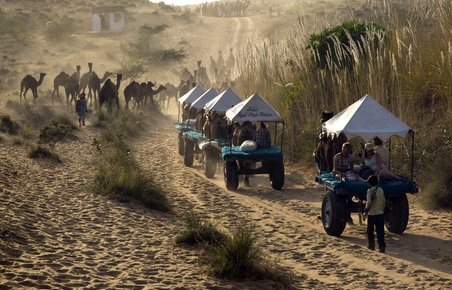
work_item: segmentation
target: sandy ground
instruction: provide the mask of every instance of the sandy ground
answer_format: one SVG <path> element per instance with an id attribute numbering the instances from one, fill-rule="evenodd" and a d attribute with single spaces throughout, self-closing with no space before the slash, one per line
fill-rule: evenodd
<path id="1" fill-rule="evenodd" d="M 365 225 L 348 226 L 340 239 L 326 235 L 318 218 L 323 190 L 314 183 L 312 173 L 287 165 L 285 189 L 281 191 L 273 191 L 264 177 L 254 176 L 251 187 L 240 186 L 237 192 L 226 191 L 220 168 L 215 178 L 210 181 L 203 176 L 200 163 L 196 161 L 192 168 L 185 167 L 176 149 L 176 133 L 171 118 L 155 121 L 144 136 L 133 142 L 132 153 L 144 169 L 167 191 L 177 215 L 162 214 L 135 204 L 122 204 L 93 193 L 92 186 L 97 154 L 95 146 L 91 145 L 93 137 L 98 136 L 99 131 L 90 125 L 78 131 L 76 140 L 57 144 L 55 150 L 62 156 L 63 164 L 55 165 L 28 159 L 26 148 L 0 144 L 2 152 L 0 167 L 0 211 L 2 215 L 0 237 L 0 284 L 2 289 L 27 287 L 46 288 L 162 288 L 269 289 L 279 287 L 270 281 L 249 281 L 233 282 L 216 279 L 207 275 L 198 250 L 174 246 L 174 239 L 181 226 L 181 214 L 192 211 L 211 219 L 227 229 L 241 223 L 249 223 L 254 226 L 262 248 L 282 265 L 292 270 L 297 277 L 293 285 L 297 288 L 337 289 L 368 288 L 411 288 L 446 289 L 452 287 L 452 233 L 450 213 L 428 213 L 411 204 L 411 215 L 408 230 L 402 235 L 387 234 L 387 254 L 382 254 L 366 250 Z"/>
<path id="2" fill-rule="evenodd" d="M 255 226 L 262 249 L 295 273 L 294 287 L 298 289 L 356 289 L 373 288 L 452 289 L 452 213 L 428 212 L 416 206 L 416 197 L 410 197 L 410 219 L 408 228 L 403 235 L 387 234 L 387 253 L 382 254 L 366 250 L 365 225 L 348 226 L 340 239 L 326 235 L 319 219 L 323 189 L 314 182 L 313 172 L 299 166 L 286 164 L 286 183 L 283 191 L 273 191 L 264 176 L 256 176 L 251 181 L 252 187 L 240 186 L 237 192 L 226 191 L 220 167 L 215 178 L 208 181 L 203 175 L 200 164 L 196 161 L 192 168 L 185 167 L 181 157 L 177 154 L 174 107 L 169 117 L 149 120 L 152 125 L 146 133 L 132 144 L 132 153 L 147 173 L 166 190 L 177 215 L 162 214 L 135 204 L 123 204 L 93 193 L 92 186 L 98 152 L 91 141 L 100 134 L 89 119 L 88 126 L 78 131 L 76 140 L 56 144 L 55 149 L 64 162 L 55 165 L 28 159 L 28 146 L 12 146 L 10 142 L 0 142 L 0 275 L 0 289 L 37 288 L 43 289 L 60 288 L 233 289 L 276 289 L 280 286 L 270 281 L 245 281 L 233 282 L 209 277 L 200 261 L 199 250 L 174 246 L 174 239 L 181 227 L 181 214 L 192 211 L 216 221 L 227 229 L 241 223 L 250 223 Z M 119 52 L 119 35 L 109 38 L 104 36 L 93 45 L 88 44 L 97 36 L 74 36 L 74 43 L 49 47 L 42 37 L 36 37 L 36 45 L 17 49 L 20 44 L 4 41 L 2 45 L 13 51 L 36 54 L 28 60 L 9 65 L 21 75 L 32 72 L 35 76 L 44 67 L 50 69 L 40 90 L 40 97 L 49 101 L 53 78 L 63 67 L 68 73 L 74 70 L 76 60 L 83 64 L 82 73 L 86 71 L 86 63 L 94 59 L 94 70 L 100 74 L 105 70 L 118 66 L 123 59 L 108 59 Z M 257 34 L 262 17 L 222 19 L 206 18 L 192 31 L 188 30 L 182 37 L 189 40 L 188 50 L 192 57 L 184 63 L 193 69 L 199 57 L 207 61 L 209 55 L 216 56 L 218 49 L 238 46 Z M 165 33 L 174 37 L 173 42 L 181 40 L 181 30 L 170 30 Z M 161 83 L 174 76 L 172 71 L 159 73 Z M 2 106 L 7 98 L 17 98 L 19 92 L 12 90 L 6 97 L 2 94 Z M 101 53 L 102 46 L 111 48 L 108 54 Z M 17 90 L 20 79 L 11 80 Z"/>

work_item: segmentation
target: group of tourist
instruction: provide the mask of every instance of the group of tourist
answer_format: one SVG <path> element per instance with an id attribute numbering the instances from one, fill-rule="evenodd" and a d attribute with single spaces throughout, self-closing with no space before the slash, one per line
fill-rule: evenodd
<path id="1" fill-rule="evenodd" d="M 382 140 L 378 137 L 374 137 L 372 142 L 366 143 L 364 146 L 364 153 L 359 166 L 359 170 L 355 169 L 353 157 L 352 158 L 353 149 L 352 144 L 346 141 L 342 146 L 341 152 L 337 153 L 334 157 L 333 162 L 333 173 L 337 178 L 341 178 L 348 181 L 353 180 L 368 181 L 369 177 L 374 175 L 380 180 L 401 180 L 401 177 L 393 173 L 388 169 L 389 159 L 389 149 L 383 145 Z"/>

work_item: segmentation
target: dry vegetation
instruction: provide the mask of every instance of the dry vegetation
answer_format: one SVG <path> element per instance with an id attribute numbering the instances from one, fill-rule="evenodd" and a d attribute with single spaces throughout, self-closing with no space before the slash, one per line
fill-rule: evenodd
<path id="1" fill-rule="evenodd" d="M 245 92 L 251 92 L 257 88 L 284 112 L 288 124 L 288 148 L 294 148 L 289 157 L 311 163 L 311 151 L 319 128 L 319 117 L 322 110 L 340 111 L 364 95 L 369 94 L 417 131 L 415 141 L 416 179 L 420 184 L 429 206 L 438 207 L 451 206 L 441 201 L 440 194 L 451 198 L 452 178 L 450 171 L 445 168 L 445 164 L 450 164 L 452 153 L 452 97 L 452 88 L 449 83 L 452 76 L 451 26 L 452 4 L 448 1 L 367 1 L 363 4 L 351 1 L 349 9 L 335 15 L 315 16 L 300 15 L 289 36 L 278 39 L 268 38 L 258 43 L 248 43 L 242 50 L 238 58 L 239 71 L 241 76 L 240 85 Z M 354 62 L 352 69 L 346 69 L 340 64 L 347 60 L 334 61 L 331 57 L 324 69 L 317 69 L 311 57 L 318 52 L 308 49 L 309 39 L 312 34 L 353 19 L 367 23 L 373 22 L 382 26 L 386 32 L 372 33 L 360 43 L 351 41 L 348 47 L 341 46 L 338 39 L 334 49 L 338 55 L 352 55 Z M 396 139 L 392 141 L 394 165 L 407 174 L 409 163 L 410 141 Z M 321 27 L 312 27 L 311 23 L 326 23 Z"/>

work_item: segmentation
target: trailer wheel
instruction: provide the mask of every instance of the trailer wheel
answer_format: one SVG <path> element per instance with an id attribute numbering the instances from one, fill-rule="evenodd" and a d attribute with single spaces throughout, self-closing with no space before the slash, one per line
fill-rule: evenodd
<path id="1" fill-rule="evenodd" d="M 324 197 L 322 204 L 322 221 L 324 229 L 327 234 L 334 236 L 340 236 L 344 230 L 346 225 L 346 216 L 345 197 L 338 196 L 331 191 L 328 191 Z"/>
<path id="2" fill-rule="evenodd" d="M 236 190 L 238 187 L 239 182 L 238 175 L 238 171 L 237 162 L 235 161 L 226 161 L 224 164 L 224 178 L 227 190 Z"/>
<path id="3" fill-rule="evenodd" d="M 188 140 L 185 140 L 184 153 L 184 164 L 189 167 L 193 165 L 194 155 L 194 143 Z"/>
<path id="4" fill-rule="evenodd" d="M 401 195 L 396 197 L 388 198 L 387 203 L 385 210 L 385 222 L 387 230 L 392 233 L 400 234 L 404 232 L 407 227 L 408 222 L 409 218 L 409 207 L 408 200 L 405 193 Z"/>
<path id="5" fill-rule="evenodd" d="M 211 149 L 207 148 L 204 153 L 203 158 L 203 169 L 204 173 L 207 178 L 213 178 L 215 175 L 217 166 L 217 162 L 214 155 L 216 153 Z"/>
<path id="6" fill-rule="evenodd" d="M 180 156 L 184 156 L 184 141 L 182 137 L 182 132 L 179 132 L 178 137 L 178 152 Z"/>
<path id="7" fill-rule="evenodd" d="M 281 162 L 274 162 L 271 164 L 270 171 L 270 175 L 269 173 L 271 184 L 273 189 L 277 190 L 281 190 L 284 185 L 285 176 L 284 171 L 284 165 L 283 161 L 279 161 Z"/>

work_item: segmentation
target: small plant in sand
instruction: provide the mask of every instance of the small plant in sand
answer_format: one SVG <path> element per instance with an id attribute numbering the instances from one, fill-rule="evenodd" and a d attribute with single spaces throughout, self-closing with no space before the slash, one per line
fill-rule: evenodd
<path id="1" fill-rule="evenodd" d="M 228 236 L 224 243 L 210 249 L 208 255 L 208 260 L 213 274 L 220 277 L 237 278 L 253 278 L 270 279 L 281 282 L 287 280 L 288 276 L 274 263 L 270 261 L 265 255 L 258 244 L 257 239 L 250 226 L 241 225 L 236 227 L 231 236 Z"/>
<path id="2" fill-rule="evenodd" d="M 253 232 L 250 226 L 246 225 L 241 225 L 237 226 L 231 236 L 218 229 L 218 226 L 208 221 L 204 220 L 199 216 L 195 214 L 190 214 L 185 219 L 185 227 L 175 239 L 177 244 L 200 245 L 205 249 L 206 257 L 202 260 L 207 263 L 210 273 L 221 278 L 240 279 L 246 278 L 265 279 L 270 279 L 284 286 L 284 288 L 290 288 L 292 278 L 293 274 L 279 265 L 268 257 L 261 249 Z"/>
<path id="3" fill-rule="evenodd" d="M 137 164 L 127 146 L 123 144 L 122 146 L 116 146 L 106 152 L 105 153 L 95 176 L 95 192 L 101 194 L 108 195 L 122 202 L 127 202 L 134 200 L 139 202 L 150 208 L 165 212 L 170 212 L 170 206 L 165 194 L 161 188 L 157 186 L 150 176 L 147 175 Z"/>
<path id="4" fill-rule="evenodd" d="M 32 148 L 30 152 L 29 153 L 29 157 L 35 159 L 43 159 L 50 160 L 56 162 L 61 162 L 61 160 L 58 154 L 54 152 L 53 151 L 53 150 L 49 148 L 44 146 L 39 145 L 33 148 Z"/>
<path id="5" fill-rule="evenodd" d="M 10 119 L 12 118 L 8 115 L 5 116 L 0 116 L 0 132 L 9 133 L 7 134 L 15 135 L 19 131 L 20 127 L 18 123 Z"/>
<path id="6" fill-rule="evenodd" d="M 185 228 L 181 232 L 176 238 L 176 244 L 182 244 L 182 243 L 190 245 L 201 244 L 207 244 L 214 245 L 225 244 L 226 236 L 223 232 L 218 229 L 216 225 L 202 219 L 196 214 L 192 214 L 185 217 Z"/>
<path id="7" fill-rule="evenodd" d="M 56 142 L 61 141 L 65 139 L 76 137 L 73 133 L 77 128 L 69 118 L 65 116 L 63 116 L 55 120 L 51 120 L 49 124 L 44 127 L 40 132 L 39 136 L 40 142 L 48 143 L 49 142 Z"/>
<path id="8" fill-rule="evenodd" d="M 139 135 L 139 133 L 144 131 L 144 124 L 141 116 L 131 113 L 133 112 L 124 111 L 126 112 L 121 112 L 119 116 L 107 123 L 100 120 L 103 115 L 99 114 L 99 124 L 105 124 L 104 127 L 105 128 L 102 132 L 102 138 L 106 141 L 112 143 L 117 143 L 123 142 L 125 138 L 130 137 L 135 137 Z"/>

